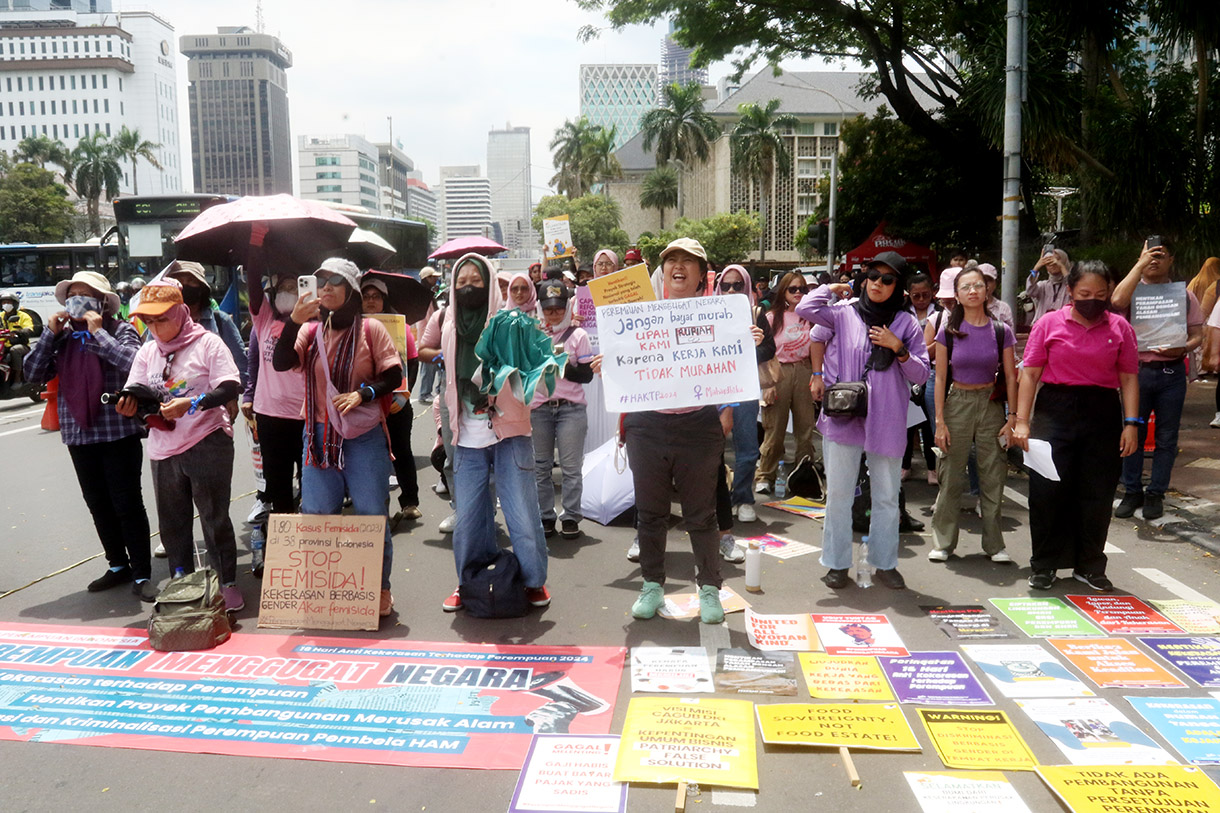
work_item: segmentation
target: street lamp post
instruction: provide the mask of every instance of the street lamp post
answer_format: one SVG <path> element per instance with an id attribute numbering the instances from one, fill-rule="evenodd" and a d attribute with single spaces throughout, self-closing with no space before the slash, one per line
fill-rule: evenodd
<path id="1" fill-rule="evenodd" d="M 1027 10 L 1027 0 L 1007 0 L 1007 52 L 1005 72 L 1006 78 L 1003 150 L 1004 166 L 1004 181 L 1002 205 L 1001 257 L 1003 270 L 1001 294 L 1004 302 L 1015 309 L 1018 258 L 1019 252 L 1019 206 L 1021 199 L 1022 105 L 1025 95 L 1025 22 Z"/>

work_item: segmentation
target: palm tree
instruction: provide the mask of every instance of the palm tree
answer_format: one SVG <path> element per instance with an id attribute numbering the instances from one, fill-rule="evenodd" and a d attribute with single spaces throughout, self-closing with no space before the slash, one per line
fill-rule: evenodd
<path id="1" fill-rule="evenodd" d="M 586 190 L 587 169 L 586 148 L 596 128 L 583 116 L 574 121 L 567 121 L 557 130 L 549 146 L 552 151 L 557 173 L 550 182 L 562 194 L 574 199 L 582 196 Z"/>
<path id="2" fill-rule="evenodd" d="M 678 172 L 672 166 L 659 166 L 643 178 L 639 202 L 641 206 L 647 209 L 654 208 L 658 210 L 659 216 L 658 232 L 664 230 L 664 209 L 677 206 L 679 177 Z"/>
<path id="3" fill-rule="evenodd" d="M 705 162 L 710 158 L 711 144 L 720 134 L 720 127 L 704 109 L 704 101 L 701 87 L 695 82 L 682 87 L 675 82 L 663 88 L 662 106 L 648 111 L 641 117 L 640 124 L 644 150 L 649 151 L 656 145 L 655 155 L 658 165 L 664 166 L 671 161 L 678 161 L 684 169 L 695 162 Z M 679 174 L 678 183 L 678 213 L 681 217 L 685 208 L 681 190 L 682 178 Z"/>
<path id="4" fill-rule="evenodd" d="M 582 158 L 582 170 L 585 186 L 591 188 L 596 184 L 601 184 L 608 195 L 605 181 L 622 178 L 622 166 L 615 153 L 614 143 L 617 135 L 617 127 L 606 128 L 601 126 L 592 127 L 584 146 Z"/>
<path id="5" fill-rule="evenodd" d="M 81 139 L 72 153 L 73 168 L 71 180 L 80 197 L 86 198 L 90 233 L 100 237 L 101 231 L 99 200 L 104 193 L 108 200 L 115 198 L 119 192 L 121 174 L 120 159 L 109 140 L 98 130 Z"/>
<path id="6" fill-rule="evenodd" d="M 775 114 L 781 103 L 779 99 L 771 99 L 763 108 L 754 103 L 738 105 L 740 120 L 732 132 L 730 142 L 732 167 L 748 183 L 758 182 L 760 187 L 760 220 L 762 229 L 759 240 L 760 261 L 765 258 L 765 242 L 768 229 L 768 205 L 771 186 L 776 171 L 790 172 L 792 163 L 791 154 L 784 140 L 784 131 L 797 127 L 798 118 L 791 114 Z"/>
<path id="7" fill-rule="evenodd" d="M 160 149 L 162 144 L 141 139 L 139 128 L 129 129 L 125 124 L 120 130 L 111 143 L 115 154 L 117 158 L 131 161 L 133 193 L 138 195 L 138 188 L 136 168 L 137 160 L 142 158 L 154 168 L 158 170 L 162 169 L 154 151 Z"/>
<path id="8" fill-rule="evenodd" d="M 27 162 L 44 168 L 48 162 L 63 166 L 67 158 L 68 150 L 62 142 L 44 135 L 35 135 L 21 140 L 14 152 L 14 157 L 20 162 Z"/>

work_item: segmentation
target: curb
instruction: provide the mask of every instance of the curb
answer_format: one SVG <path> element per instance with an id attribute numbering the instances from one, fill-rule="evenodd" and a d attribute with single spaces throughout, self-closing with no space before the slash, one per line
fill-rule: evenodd
<path id="1" fill-rule="evenodd" d="M 1151 522 L 1140 520 L 1144 524 L 1174 535 L 1211 553 L 1220 556 L 1220 541 L 1210 529 L 1215 529 L 1216 523 L 1212 519 L 1200 515 L 1189 510 L 1180 503 L 1175 500 L 1170 503 L 1172 514 L 1168 515 L 1163 522 L 1158 520 Z"/>

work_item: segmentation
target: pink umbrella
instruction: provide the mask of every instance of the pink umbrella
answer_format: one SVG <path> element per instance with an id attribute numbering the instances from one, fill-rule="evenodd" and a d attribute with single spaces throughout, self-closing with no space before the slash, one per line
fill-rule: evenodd
<path id="1" fill-rule="evenodd" d="M 428 259 L 455 259 L 469 253 L 477 253 L 485 256 L 489 256 L 507 251 L 506 247 L 491 239 L 477 236 L 470 236 L 458 238 L 448 241 L 430 255 Z"/>
<path id="2" fill-rule="evenodd" d="M 253 222 L 265 223 L 268 228 L 264 246 L 269 263 L 289 263 L 302 266 L 312 266 L 329 256 L 343 251 L 356 224 L 344 215 L 314 201 L 302 200 L 286 194 L 268 196 L 248 196 L 207 209 L 190 222 L 175 239 L 179 259 L 229 266 L 245 262 Z"/>

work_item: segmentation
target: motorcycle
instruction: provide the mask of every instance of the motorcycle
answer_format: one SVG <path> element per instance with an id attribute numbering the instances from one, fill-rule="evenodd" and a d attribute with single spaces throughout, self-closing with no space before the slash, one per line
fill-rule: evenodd
<path id="1" fill-rule="evenodd" d="M 0 330 L 0 400 L 5 400 L 19 398 L 28 398 L 36 404 L 42 403 L 42 393 L 46 387 L 40 384 L 33 384 L 23 381 L 16 381 L 17 375 L 9 361 L 9 350 L 12 343 L 13 331 Z"/>

